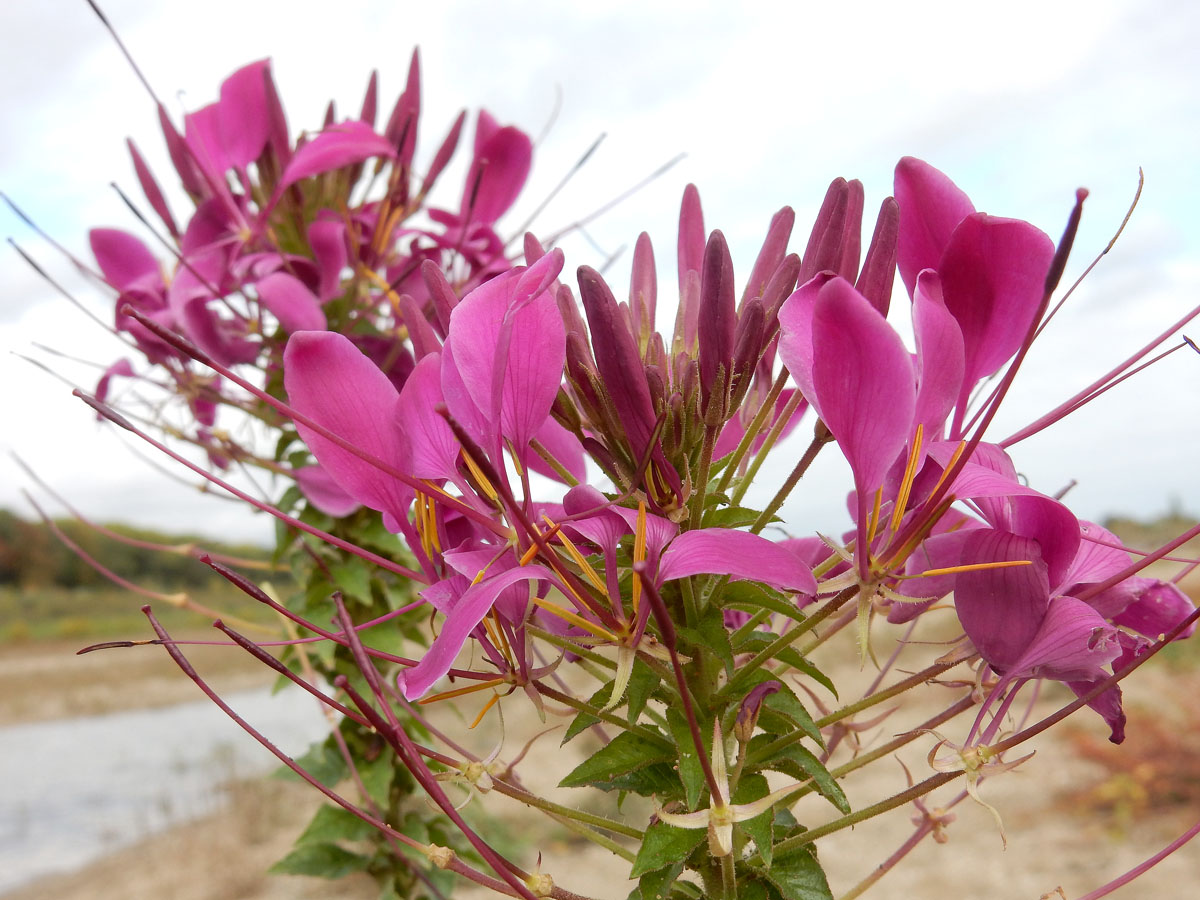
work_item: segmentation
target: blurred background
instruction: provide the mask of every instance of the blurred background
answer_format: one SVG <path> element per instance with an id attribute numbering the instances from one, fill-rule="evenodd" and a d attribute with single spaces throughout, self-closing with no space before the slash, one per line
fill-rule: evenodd
<path id="1" fill-rule="evenodd" d="M 836 175 L 863 180 L 869 217 L 892 188 L 892 167 L 902 154 L 921 156 L 953 177 L 982 211 L 1029 219 L 1057 240 L 1079 185 L 1092 190 L 1066 282 L 1075 278 L 1116 232 L 1145 169 L 1145 192 L 1125 234 L 1036 346 L 991 436 L 1002 438 L 1092 381 L 1200 301 L 1200 118 L 1199 7 L 1164 0 L 1048 3 L 1020 0 L 983 12 L 955 3 L 744 4 L 734 16 L 725 4 L 615 3 L 411 4 L 350 0 L 331 12 L 328 4 L 214 0 L 200 7 L 142 0 L 107 0 L 104 9 L 174 118 L 214 100 L 222 78 L 246 62 L 270 55 L 292 131 L 317 127 L 330 98 L 343 116 L 356 115 L 372 67 L 379 68 L 383 108 L 400 93 L 412 46 L 421 48 L 424 105 L 417 159 L 427 161 L 459 109 L 485 107 L 500 120 L 524 127 L 537 141 L 532 178 L 500 230 L 518 228 L 600 134 L 604 143 L 531 226 L 543 236 L 561 229 L 617 197 L 681 153 L 684 160 L 565 242 L 567 269 L 616 257 L 609 271 L 621 286 L 638 232 L 648 230 L 657 247 L 662 295 L 674 294 L 674 225 L 684 184 L 699 185 L 708 227 L 726 231 L 738 271 L 745 276 L 772 214 L 786 203 L 798 211 L 793 250 L 800 250 L 827 184 Z M 69 251 L 85 257 L 89 227 L 140 228 L 108 183 L 139 193 L 123 140 L 131 135 L 165 185 L 170 171 L 151 100 L 84 0 L 5 4 L 0 31 L 0 188 Z M 234 503 L 216 502 L 155 472 L 52 378 L 12 354 L 31 355 L 90 390 L 99 371 L 53 356 L 35 344 L 107 366 L 122 350 L 43 282 L 10 248 L 5 248 L 0 287 L 0 445 L 33 461 L 42 475 L 89 515 L 244 540 L 268 541 L 271 522 Z M 1035 487 L 1052 494 L 1076 479 L 1069 501 L 1082 517 L 1147 516 L 1199 508 L 1200 359 L 1182 351 L 1015 450 L 1017 465 Z M 789 518 L 799 528 L 835 532 L 845 524 L 843 473 L 818 469 L 790 502 Z M 76 277 L 69 262 L 4 208 L 0 227 L 107 321 L 112 301 Z M 28 512 L 17 492 L 27 481 L 4 452 L 0 460 L 0 505 Z M 434 201 L 456 206 L 465 154 L 461 154 Z M 898 303 L 891 317 L 901 329 L 907 304 Z"/>

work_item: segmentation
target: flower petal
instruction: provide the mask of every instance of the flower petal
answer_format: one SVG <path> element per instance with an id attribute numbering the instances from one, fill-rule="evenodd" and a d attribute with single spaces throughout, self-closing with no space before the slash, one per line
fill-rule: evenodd
<path id="1" fill-rule="evenodd" d="M 766 538 L 747 532 L 721 528 L 705 528 L 685 532 L 676 537 L 663 554 L 659 569 L 659 579 L 667 581 L 698 574 L 728 575 L 760 581 L 782 590 L 799 592 L 811 596 L 816 593 L 817 585 L 811 570 L 796 554 Z"/>

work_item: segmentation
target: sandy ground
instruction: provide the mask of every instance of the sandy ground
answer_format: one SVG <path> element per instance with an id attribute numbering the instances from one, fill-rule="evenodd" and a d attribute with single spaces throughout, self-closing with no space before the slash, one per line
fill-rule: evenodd
<path id="1" fill-rule="evenodd" d="M 925 841 L 865 896 L 879 900 L 900 900 L 951 897 L 979 900 L 1036 900 L 1061 885 L 1067 900 L 1077 899 L 1154 853 L 1200 816 L 1200 809 L 1164 809 L 1124 830 L 1110 817 L 1073 815 L 1065 791 L 1100 782 L 1104 774 L 1096 764 L 1077 759 L 1063 737 L 1043 737 L 1031 744 L 1038 754 L 1018 770 L 984 783 L 982 793 L 1002 811 L 1008 836 L 1006 851 L 990 813 L 968 800 L 956 806 L 947 844 Z M 304 786 L 269 781 L 240 786 L 226 811 L 156 836 L 99 861 L 79 872 L 47 878 L 4 895 L 0 900 L 148 900 L 162 897 L 183 900 L 305 900 L 321 898 L 374 899 L 378 892 L 366 876 L 330 883 L 318 879 L 263 875 L 269 865 L 284 855 L 315 809 L 315 799 Z M 198 692 L 157 649 L 120 650 L 73 658 L 73 646 L 0 648 L 0 723 L 193 700 Z M 626 865 L 590 844 L 582 843 L 495 793 L 497 814 L 505 825 L 537 836 L 545 870 L 566 888 L 601 900 L 625 898 L 632 886 L 620 876 Z M 819 850 L 837 897 L 882 861 L 911 833 L 911 807 L 821 840 Z M 1140 753 L 1138 719 L 1196 702 L 1200 668 L 1182 673 L 1160 668 L 1142 671 L 1126 691 L 1131 717 L 1126 753 Z M 1199 839 L 1137 882 L 1110 895 L 1118 900 L 1187 898 L 1200 877 Z M 597 742 L 586 734 L 559 751 L 557 735 L 549 735 L 520 772 L 532 788 L 550 790 Z M 887 760 L 847 779 L 845 787 L 855 808 L 905 788 L 905 773 L 898 761 Z M 263 673 L 228 654 L 212 651 L 206 668 L 225 690 L 265 683 Z M 525 739 L 543 728 L 518 693 L 504 703 L 508 735 L 504 757 L 511 758 Z M 906 729 L 925 710 L 933 710 L 945 688 L 927 687 L 917 692 L 914 711 L 905 710 L 862 736 L 867 744 Z M 900 756 L 918 779 L 929 773 L 923 759 L 933 739 L 922 739 Z M 796 814 L 817 824 L 834 816 L 820 802 L 799 807 Z M 949 803 L 962 788 L 958 782 L 935 795 L 929 805 Z M 1099 718 L 1086 712 L 1075 717 L 1080 727 L 1103 733 Z M 494 738 L 472 735 L 472 750 L 486 752 Z M 455 898 L 491 896 L 464 883 Z M 556 800 L 579 803 L 580 794 L 560 789 Z M 1192 712 L 1190 727 L 1200 725 L 1200 715 Z"/>

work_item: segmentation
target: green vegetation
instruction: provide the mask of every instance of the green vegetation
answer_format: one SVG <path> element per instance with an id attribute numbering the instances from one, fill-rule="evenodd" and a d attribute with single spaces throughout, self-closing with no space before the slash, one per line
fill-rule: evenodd
<path id="1" fill-rule="evenodd" d="M 141 588 L 172 595 L 186 594 L 191 609 L 153 600 L 112 583 L 59 539 L 48 525 L 26 521 L 7 510 L 0 510 L 0 642 L 52 639 L 77 639 L 81 642 L 144 636 L 148 628 L 139 607 L 151 601 L 159 618 L 169 629 L 191 631 L 206 628 L 215 615 L 197 611 L 196 605 L 223 615 L 271 624 L 274 616 L 244 596 L 197 559 L 193 549 L 235 556 L 263 564 L 269 563 L 270 551 L 251 545 L 232 546 L 196 537 L 173 535 L 121 525 L 105 525 L 108 530 L 135 540 L 177 549 L 161 550 L 130 545 L 75 520 L 61 520 L 54 523 L 81 550 L 105 568 Z"/>

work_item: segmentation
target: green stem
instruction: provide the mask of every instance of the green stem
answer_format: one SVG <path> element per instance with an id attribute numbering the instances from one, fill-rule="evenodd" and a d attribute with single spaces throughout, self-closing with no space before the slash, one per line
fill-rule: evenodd
<path id="1" fill-rule="evenodd" d="M 856 702 L 845 706 L 816 721 L 818 727 L 823 728 L 863 711 L 928 681 L 964 661 L 960 659 L 952 662 L 936 663 L 887 688 L 871 694 Z"/>
<path id="2" fill-rule="evenodd" d="M 829 432 L 822 428 L 814 438 L 798 463 L 779 490 L 749 529 L 751 533 L 757 534 L 768 524 L 785 501 L 787 497 L 811 464 L 820 450 L 831 438 L 823 436 Z"/>
<path id="3" fill-rule="evenodd" d="M 632 725 L 625 720 L 608 712 L 603 711 L 587 702 L 579 700 L 537 681 L 534 686 L 537 691 L 543 695 L 578 711 L 586 713 L 598 719 L 621 729 L 638 735 L 647 740 L 660 745 L 664 743 L 662 735 L 638 725 Z"/>
<path id="4" fill-rule="evenodd" d="M 820 826 L 786 839 L 773 846 L 773 855 L 779 856 L 797 849 L 828 835 L 865 821 L 908 803 L 955 779 L 964 773 L 956 771 L 936 774 L 896 795 Z"/>
<path id="5" fill-rule="evenodd" d="M 737 896 L 737 885 L 735 869 L 735 864 L 731 853 L 721 857 L 720 861 L 722 878 L 722 897 L 726 900 L 736 900 Z"/>
<path id="6" fill-rule="evenodd" d="M 590 826 L 638 840 L 644 839 L 644 831 L 606 817 L 586 812 L 562 805 L 530 793 L 507 782 L 496 779 L 493 784 L 495 790 L 530 807 L 537 808 L 552 815 L 556 818 L 568 819 L 583 826 Z M 591 828 L 585 830 L 590 832 Z M 627 852 L 624 847 L 622 851 Z"/>
<path id="7" fill-rule="evenodd" d="M 813 614 L 801 624 L 782 635 L 741 666 L 720 693 L 726 697 L 737 690 L 754 671 L 770 660 L 800 637 L 807 633 L 835 612 L 850 599 L 857 595 L 858 586 L 854 585 L 845 589 L 833 597 L 818 611 Z"/>
<path id="8" fill-rule="evenodd" d="M 801 395 L 797 392 L 787 403 L 779 418 L 768 433 L 763 443 L 744 476 L 740 480 L 731 498 L 735 506 L 739 504 L 775 445 L 784 429 L 802 400 Z"/>
<path id="9" fill-rule="evenodd" d="M 552 633 L 534 625 L 525 626 L 530 634 L 552 645 L 568 651 L 582 658 L 614 670 L 616 669 L 616 663 L 586 647 L 563 637 Z"/>
<path id="10" fill-rule="evenodd" d="M 631 863 L 636 862 L 636 854 L 605 835 L 580 825 L 565 818 L 551 814 L 552 818 L 568 829 Z"/>
<path id="11" fill-rule="evenodd" d="M 725 492 L 734 473 L 749 450 L 771 411 L 788 378 L 788 372 L 785 367 L 776 379 L 758 411 L 747 428 L 743 438 L 725 463 L 725 469 L 717 486 L 717 492 Z"/>
<path id="12" fill-rule="evenodd" d="M 713 426 L 705 425 L 698 472 L 695 482 L 695 492 L 689 500 L 690 512 L 689 529 L 694 530 L 700 528 L 704 508 L 710 474 L 713 448 L 717 429 Z"/>

